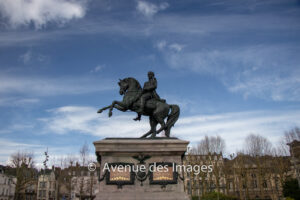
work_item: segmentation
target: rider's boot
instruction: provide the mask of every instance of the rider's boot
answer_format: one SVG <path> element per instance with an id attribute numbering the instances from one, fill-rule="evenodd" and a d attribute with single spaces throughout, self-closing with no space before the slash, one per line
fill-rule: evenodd
<path id="1" fill-rule="evenodd" d="M 132 120 L 139 121 L 141 120 L 141 115 L 142 114 L 138 113 L 137 117 Z"/>
<path id="2" fill-rule="evenodd" d="M 145 99 L 143 98 L 141 98 L 141 103 L 139 109 L 136 111 L 138 115 L 136 118 L 134 118 L 135 121 L 139 120 L 140 121 L 141 120 L 141 116 L 144 109 Z"/>

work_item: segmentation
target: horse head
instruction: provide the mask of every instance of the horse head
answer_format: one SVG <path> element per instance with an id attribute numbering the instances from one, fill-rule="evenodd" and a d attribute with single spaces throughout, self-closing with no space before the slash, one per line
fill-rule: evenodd
<path id="1" fill-rule="evenodd" d="M 120 95 L 124 95 L 126 92 L 129 86 L 129 85 L 126 80 L 126 79 L 121 80 L 120 78 L 118 84 L 120 86 L 120 90 L 119 91 Z"/>
<path id="2" fill-rule="evenodd" d="M 138 92 L 142 89 L 138 81 L 135 79 L 131 77 L 130 77 L 123 79 L 124 80 L 119 79 L 120 81 L 118 83 L 120 87 L 120 92 L 119 90 L 120 95 L 124 95 L 125 93 L 129 91 L 132 92 Z"/>

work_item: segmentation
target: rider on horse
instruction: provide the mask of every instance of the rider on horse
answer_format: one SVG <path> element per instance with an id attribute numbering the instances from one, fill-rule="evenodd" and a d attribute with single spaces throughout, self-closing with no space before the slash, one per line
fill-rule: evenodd
<path id="1" fill-rule="evenodd" d="M 180 109 L 178 105 L 172 104 L 167 104 L 164 100 L 159 97 L 155 91 L 157 87 L 157 82 L 154 76 L 154 72 L 149 72 L 148 75 L 149 80 L 145 83 L 143 89 L 141 87 L 138 81 L 131 77 L 126 78 L 119 81 L 118 83 L 120 87 L 119 93 L 124 96 L 122 101 L 114 100 L 111 105 L 102 108 L 98 110 L 98 113 L 102 113 L 104 110 L 109 109 L 108 117 L 112 117 L 112 111 L 114 108 L 124 112 L 128 110 L 133 111 L 138 113 L 136 120 L 140 119 L 142 115 L 148 116 L 150 124 L 151 129 L 141 137 L 145 138 L 151 135 L 151 138 L 155 138 L 160 132 L 164 131 L 166 137 L 170 137 L 170 131 L 178 119 L 180 114 Z M 157 130 L 156 128 L 159 123 L 162 126 Z M 151 102 L 147 103 L 148 99 L 152 99 Z"/>
<path id="2" fill-rule="evenodd" d="M 157 81 L 155 77 L 154 72 L 150 71 L 148 73 L 148 81 L 144 83 L 144 85 L 143 90 L 138 99 L 142 99 L 140 101 L 140 107 L 138 111 L 137 110 L 138 115 L 134 120 L 136 121 L 141 119 L 141 116 L 144 110 L 144 108 L 146 101 L 153 98 L 159 100 L 163 102 L 165 102 L 165 100 L 160 98 L 158 94 L 156 92 L 157 85 Z"/>

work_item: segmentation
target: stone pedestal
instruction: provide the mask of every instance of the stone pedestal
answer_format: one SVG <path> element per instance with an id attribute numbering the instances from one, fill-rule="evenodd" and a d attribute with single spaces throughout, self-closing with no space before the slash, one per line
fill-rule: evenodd
<path id="1" fill-rule="evenodd" d="M 187 148 L 189 142 L 173 138 L 140 139 L 134 138 L 108 138 L 94 142 L 97 157 L 100 164 L 100 184 L 99 192 L 96 196 L 96 200 L 156 200 L 154 199 L 163 200 L 187 200 L 189 199 L 184 190 L 184 183 L 182 179 L 182 173 L 174 174 L 174 182 L 163 183 L 153 182 L 155 175 L 149 175 L 149 166 L 154 163 L 174 163 L 178 165 L 182 165 L 182 159 Z M 143 165 L 147 167 L 146 178 L 142 181 L 136 172 L 134 175 L 134 182 L 124 185 L 120 185 L 108 184 L 108 180 L 109 178 L 104 169 L 106 162 L 107 164 L 116 163 L 129 163 L 135 166 Z"/>

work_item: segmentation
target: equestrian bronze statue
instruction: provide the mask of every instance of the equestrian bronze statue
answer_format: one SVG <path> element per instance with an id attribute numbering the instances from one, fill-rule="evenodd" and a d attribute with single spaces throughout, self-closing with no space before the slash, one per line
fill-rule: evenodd
<path id="1" fill-rule="evenodd" d="M 106 107 L 99 109 L 98 114 L 107 109 L 109 109 L 109 117 L 111 117 L 113 108 L 117 109 L 124 112 L 130 110 L 136 112 L 138 116 L 133 120 L 140 120 L 142 115 L 149 116 L 149 118 L 151 129 L 141 137 L 145 138 L 151 134 L 151 138 L 153 138 L 162 131 L 164 131 L 166 137 L 170 137 L 170 131 L 178 119 L 180 114 L 180 109 L 178 105 L 170 104 L 172 105 L 167 104 L 165 100 L 160 98 L 156 91 L 157 85 L 157 81 L 155 77 L 153 72 L 148 72 L 148 77 L 149 81 L 145 82 L 143 89 L 137 80 L 131 77 L 123 79 L 118 82 L 120 89 L 119 91 L 120 95 L 123 95 L 123 101 L 113 101 L 112 104 Z M 158 131 L 156 129 L 158 123 L 162 126 Z"/>

